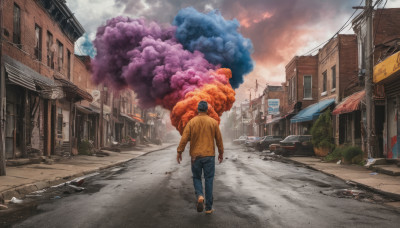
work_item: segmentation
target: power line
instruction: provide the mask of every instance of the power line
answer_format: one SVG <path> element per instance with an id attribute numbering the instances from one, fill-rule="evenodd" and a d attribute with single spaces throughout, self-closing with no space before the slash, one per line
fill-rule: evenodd
<path id="1" fill-rule="evenodd" d="M 303 54 L 304 55 L 308 55 L 312 53 L 318 49 L 320 47 L 331 41 L 333 38 L 347 27 L 348 27 L 349 24 L 350 26 L 349 22 L 353 17 L 358 10 L 359 8 L 362 4 L 364 0 L 361 0 L 359 7 L 357 7 L 348 19 L 336 33 L 330 38 L 324 42 L 320 44 L 314 48 Z"/>

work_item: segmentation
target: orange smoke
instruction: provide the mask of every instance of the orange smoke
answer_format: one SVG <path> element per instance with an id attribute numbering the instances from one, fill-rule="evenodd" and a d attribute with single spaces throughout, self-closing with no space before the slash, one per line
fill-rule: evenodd
<path id="1" fill-rule="evenodd" d="M 235 93 L 230 84 L 229 83 L 229 78 L 233 77 L 231 70 L 227 68 L 220 68 L 214 74 L 220 75 L 224 75 L 228 79 L 226 84 L 219 81 L 215 81 L 200 88 L 186 94 L 184 99 L 176 104 L 172 110 L 170 117 L 172 125 L 176 127 L 178 131 L 182 134 L 185 126 L 192 118 L 198 114 L 197 107 L 199 102 L 203 100 L 208 103 L 208 115 L 218 121 L 219 124 L 220 118 L 224 111 L 230 110 L 235 100 Z"/>

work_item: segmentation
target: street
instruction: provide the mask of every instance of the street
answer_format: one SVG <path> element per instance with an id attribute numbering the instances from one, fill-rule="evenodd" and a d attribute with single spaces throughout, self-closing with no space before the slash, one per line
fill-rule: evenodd
<path id="1" fill-rule="evenodd" d="M 179 166 L 175 159 L 175 147 L 154 152 L 137 158 L 122 166 L 108 169 L 86 179 L 82 186 L 86 190 L 76 193 L 67 192 L 64 187 L 51 188 L 34 198 L 28 203 L 20 207 L 18 213 L 0 218 L 0 225 L 19 227 L 351 227 L 397 227 L 400 221 L 399 210 L 378 203 L 364 202 L 350 198 L 340 198 L 324 193 L 352 187 L 342 181 L 318 172 L 290 163 L 261 159 L 260 153 L 246 151 L 238 146 L 227 146 L 224 163 L 216 165 L 216 175 L 214 183 L 214 214 L 210 215 L 196 212 L 194 192 L 192 184 L 189 155 L 187 149 L 183 155 L 183 161 Z"/>

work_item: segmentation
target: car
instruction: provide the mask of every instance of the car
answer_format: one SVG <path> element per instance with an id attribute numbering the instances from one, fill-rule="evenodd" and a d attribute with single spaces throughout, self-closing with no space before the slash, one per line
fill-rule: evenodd
<path id="1" fill-rule="evenodd" d="M 280 144 L 278 143 L 273 143 L 269 145 L 269 148 L 270 152 L 275 152 L 279 150 L 280 150 Z"/>
<path id="2" fill-rule="evenodd" d="M 283 140 L 283 137 L 279 136 L 274 136 L 271 135 L 263 137 L 263 139 L 258 142 L 255 147 L 260 152 L 266 149 L 269 149 L 270 144 L 277 143 L 278 143 Z"/>
<path id="3" fill-rule="evenodd" d="M 239 145 L 244 144 L 248 137 L 246 136 L 241 136 L 237 139 L 233 140 L 233 144 Z"/>
<path id="4" fill-rule="evenodd" d="M 245 141 L 245 145 L 246 147 L 250 147 L 254 148 L 258 143 L 260 141 L 264 139 L 264 137 L 261 137 L 251 136 Z"/>
<path id="5" fill-rule="evenodd" d="M 276 150 L 275 154 L 280 154 L 284 156 L 297 155 L 309 156 L 313 156 L 315 155 L 311 141 L 312 137 L 311 135 L 290 135 L 280 142 L 280 150 Z"/>

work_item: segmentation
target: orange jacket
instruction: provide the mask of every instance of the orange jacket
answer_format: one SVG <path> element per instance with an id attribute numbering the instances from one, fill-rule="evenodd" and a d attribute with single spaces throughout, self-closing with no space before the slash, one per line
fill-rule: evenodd
<path id="1" fill-rule="evenodd" d="M 184 150 L 188 141 L 190 141 L 190 154 L 192 159 L 198 157 L 215 156 L 215 147 L 214 138 L 218 148 L 218 152 L 222 155 L 224 151 L 222 138 L 218 123 L 216 120 L 210 117 L 205 113 L 200 113 L 188 122 L 183 132 L 177 151 L 178 153 L 182 153 Z"/>

